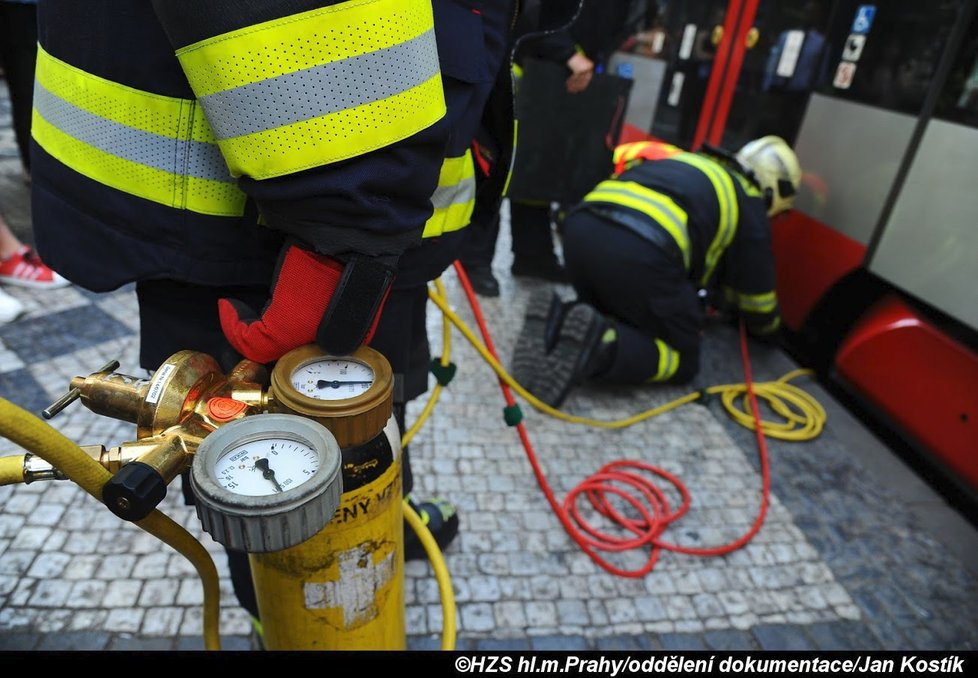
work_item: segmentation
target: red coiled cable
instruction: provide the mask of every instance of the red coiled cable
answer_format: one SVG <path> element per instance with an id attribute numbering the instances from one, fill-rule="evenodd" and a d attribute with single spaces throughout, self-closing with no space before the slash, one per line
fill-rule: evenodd
<path id="1" fill-rule="evenodd" d="M 762 476 L 762 500 L 756 519 L 747 532 L 736 540 L 719 546 L 698 548 L 671 543 L 659 538 L 664 531 L 687 512 L 690 506 L 690 496 L 686 487 L 678 477 L 661 468 L 644 462 L 621 460 L 607 464 L 570 491 L 561 506 L 557 501 L 543 473 L 523 423 L 518 423 L 516 427 L 537 481 L 552 509 L 569 535 L 593 561 L 610 573 L 620 576 L 638 578 L 651 572 L 663 549 L 689 555 L 706 557 L 724 555 L 744 546 L 758 533 L 765 519 L 769 503 L 770 479 L 768 452 L 754 390 L 745 327 L 740 323 L 740 340 L 745 379 L 755 425 Z M 498 362 L 498 356 L 474 292 L 462 265 L 457 260 L 454 266 L 470 304 L 487 349 Z M 649 557 L 641 568 L 630 570 L 618 567 L 601 556 L 598 552 L 620 552 L 639 548 L 649 548 Z M 623 537 L 594 527 L 581 513 L 580 506 L 584 499 L 604 518 L 632 537 Z M 667 481 L 682 498 L 682 504 L 673 511 L 663 489 L 655 482 L 657 477 Z M 637 513 L 639 518 L 627 517 L 612 504 L 611 497 L 617 497 Z M 508 385 L 500 379 L 499 383 L 508 407 L 514 406 L 516 402 Z"/>

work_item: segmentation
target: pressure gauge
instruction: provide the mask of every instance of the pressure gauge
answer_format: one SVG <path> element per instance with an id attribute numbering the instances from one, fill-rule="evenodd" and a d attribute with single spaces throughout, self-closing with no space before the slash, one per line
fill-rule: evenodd
<path id="1" fill-rule="evenodd" d="M 197 513 L 205 530 L 217 541 L 231 548 L 254 553 L 282 550 L 303 542 L 321 530 L 332 517 L 339 504 L 342 491 L 340 447 L 334 437 L 321 425 L 309 419 L 289 414 L 264 414 L 233 421 L 209 434 L 198 447 L 191 471 L 191 481 L 196 497 Z"/>
<path id="2" fill-rule="evenodd" d="M 291 384 L 298 392 L 318 400 L 343 400 L 355 397 L 367 392 L 374 383 L 374 370 L 369 364 L 351 358 L 341 357 L 328 357 L 324 356 L 303 363 L 293 371 L 290 378 Z"/>
<path id="3" fill-rule="evenodd" d="M 271 375 L 270 395 L 276 410 L 311 417 L 325 426 L 334 434 L 342 449 L 370 441 L 383 430 L 392 412 L 393 376 L 389 363 L 380 353 L 364 345 L 348 356 L 329 355 L 313 344 L 292 350 L 278 361 Z"/>

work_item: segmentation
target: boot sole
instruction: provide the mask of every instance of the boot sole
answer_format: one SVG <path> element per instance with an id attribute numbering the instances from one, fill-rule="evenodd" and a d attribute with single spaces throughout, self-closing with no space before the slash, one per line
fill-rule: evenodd
<path id="1" fill-rule="evenodd" d="M 542 371 L 535 384 L 535 395 L 552 407 L 559 408 L 574 387 L 582 383 L 587 377 L 585 368 L 599 342 L 604 326 L 601 315 L 585 303 L 572 307 L 563 323 L 556 345 L 546 360 L 546 369 Z"/>
<path id="2" fill-rule="evenodd" d="M 511 363 L 511 376 L 526 390 L 539 397 L 536 391 L 536 381 L 539 377 L 546 360 L 545 333 L 547 320 L 553 293 L 549 290 L 535 290 L 529 297 L 524 318 L 524 323 L 517 338 Z"/>

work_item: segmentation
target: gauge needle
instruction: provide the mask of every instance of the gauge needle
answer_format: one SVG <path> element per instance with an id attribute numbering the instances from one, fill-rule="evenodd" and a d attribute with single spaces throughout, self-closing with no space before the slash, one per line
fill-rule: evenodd
<path id="1" fill-rule="evenodd" d="M 263 478 L 271 481 L 274 485 L 277 491 L 282 492 L 283 490 L 275 478 L 275 473 L 269 466 L 268 458 L 259 458 L 254 462 L 254 467 L 262 471 Z"/>
<path id="2" fill-rule="evenodd" d="M 349 384 L 350 385 L 369 385 L 373 383 L 370 381 L 354 381 L 332 380 L 333 381 L 325 380 L 319 380 L 316 384 L 317 388 L 323 389 L 324 388 L 332 388 L 336 389 L 343 385 Z"/>

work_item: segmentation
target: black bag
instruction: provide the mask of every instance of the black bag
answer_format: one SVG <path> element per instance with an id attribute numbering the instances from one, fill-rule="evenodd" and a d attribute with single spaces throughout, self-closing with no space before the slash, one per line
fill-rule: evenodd
<path id="1" fill-rule="evenodd" d="M 573 94 L 567 92 L 565 83 L 570 73 L 562 64 L 529 59 L 525 63 L 522 77 L 516 84 L 516 114 L 518 130 L 515 154 L 507 197 L 513 200 L 576 203 L 598 183 L 608 177 L 613 169 L 613 151 L 619 139 L 632 81 L 628 79 L 606 74 L 595 74 L 586 90 Z"/>

